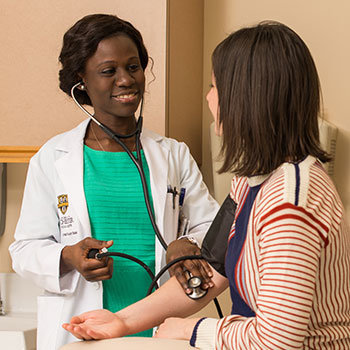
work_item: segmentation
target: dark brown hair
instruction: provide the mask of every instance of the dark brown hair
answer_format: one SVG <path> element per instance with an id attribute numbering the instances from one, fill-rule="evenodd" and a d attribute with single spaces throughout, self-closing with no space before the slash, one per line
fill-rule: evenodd
<path id="1" fill-rule="evenodd" d="M 256 26 L 238 30 L 221 42 L 213 52 L 212 63 L 219 99 L 219 120 L 223 127 L 223 143 L 221 151 L 224 156 L 224 162 L 219 172 L 234 171 L 237 175 L 246 176 L 268 174 L 286 161 L 298 162 L 308 155 L 314 156 L 325 162 L 331 158 L 321 149 L 319 144 L 318 117 L 320 110 L 320 86 L 316 67 L 307 46 L 293 30 L 278 22 L 263 22 Z"/>
<path id="2" fill-rule="evenodd" d="M 59 58 L 62 68 L 59 73 L 60 88 L 70 96 L 71 88 L 82 79 L 79 74 L 84 72 L 87 60 L 96 52 L 98 45 L 102 40 L 112 36 L 122 34 L 128 36 L 135 44 L 137 48 L 141 64 L 143 71 L 147 66 L 149 57 L 140 32 L 130 23 L 113 15 L 103 14 L 92 14 L 84 17 L 74 24 L 65 34 L 63 38 L 63 46 Z M 75 95 L 79 103 L 84 104 L 91 105 L 91 100 L 86 92 L 76 89 Z"/>

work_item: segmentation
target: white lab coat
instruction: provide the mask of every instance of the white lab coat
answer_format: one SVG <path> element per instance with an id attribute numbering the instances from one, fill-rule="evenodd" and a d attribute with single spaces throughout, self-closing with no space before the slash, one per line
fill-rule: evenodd
<path id="1" fill-rule="evenodd" d="M 46 291 L 38 299 L 38 350 L 46 350 L 57 349 L 69 342 L 78 340 L 62 329 L 61 324 L 69 321 L 72 316 L 90 310 L 102 308 L 102 282 L 87 282 L 77 271 L 72 271 L 63 277 L 59 276 L 60 259 L 61 251 L 65 245 L 71 245 L 91 235 L 90 224 L 83 184 L 83 142 L 89 120 L 85 120 L 74 129 L 50 139 L 30 161 L 21 211 L 15 234 L 15 241 L 10 247 L 14 270 L 23 277 L 29 278 Z M 218 209 L 218 204 L 209 194 L 198 168 L 185 144 L 156 134 L 145 129 L 140 137 L 150 172 L 151 191 L 157 226 L 168 244 L 176 238 L 178 217 L 178 201 L 174 211 L 171 193 L 167 193 L 167 186 L 186 187 L 186 194 L 183 209 L 184 213 L 190 220 L 190 229 L 189 234 L 195 236 L 200 244 Z M 164 250 L 156 238 L 156 273 L 165 263 Z M 67 195 L 68 206 L 62 210 L 58 206 L 58 197 L 62 195 Z"/>

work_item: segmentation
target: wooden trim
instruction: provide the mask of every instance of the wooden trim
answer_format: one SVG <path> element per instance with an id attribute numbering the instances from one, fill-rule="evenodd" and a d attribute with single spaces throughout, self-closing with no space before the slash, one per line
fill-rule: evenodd
<path id="1" fill-rule="evenodd" d="M 31 157 L 38 151 L 40 147 L 38 146 L 0 146 L 0 163 L 28 163 Z"/>

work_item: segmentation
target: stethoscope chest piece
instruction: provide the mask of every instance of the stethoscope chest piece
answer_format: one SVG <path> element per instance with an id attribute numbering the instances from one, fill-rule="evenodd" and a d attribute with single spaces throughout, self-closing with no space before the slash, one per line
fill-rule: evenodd
<path id="1" fill-rule="evenodd" d="M 198 299 L 203 297 L 207 294 L 207 290 L 205 290 L 201 288 L 201 284 L 202 282 L 200 278 L 196 276 L 192 276 L 188 281 L 188 287 L 193 290 L 192 291 L 188 296 L 193 299 Z"/>

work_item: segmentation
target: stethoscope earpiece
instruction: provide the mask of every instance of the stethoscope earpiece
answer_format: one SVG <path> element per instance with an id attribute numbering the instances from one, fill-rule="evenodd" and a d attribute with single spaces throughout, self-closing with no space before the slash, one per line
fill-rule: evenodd
<path id="1" fill-rule="evenodd" d="M 83 82 L 79 83 L 79 85 L 77 87 L 79 90 L 84 91 L 86 90 L 86 87 L 84 83 Z"/>

